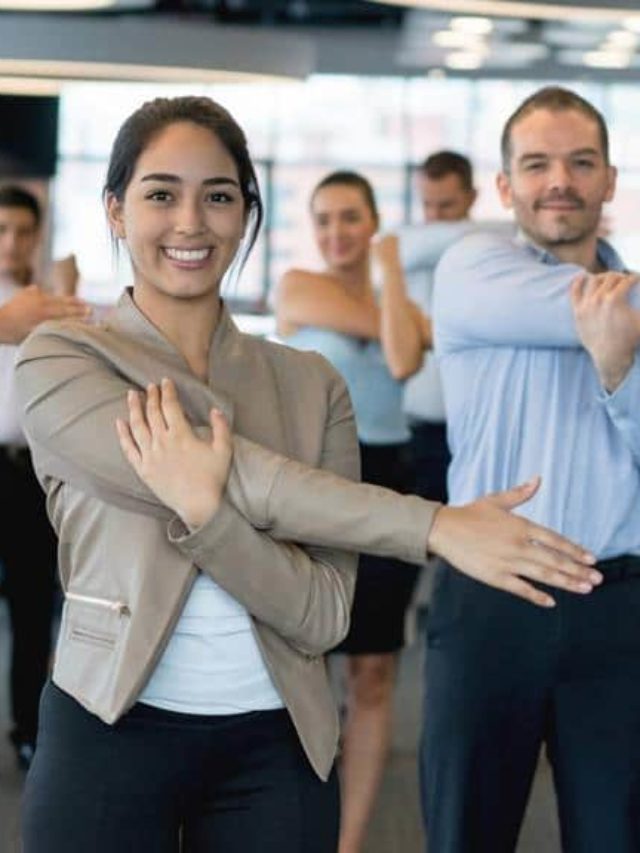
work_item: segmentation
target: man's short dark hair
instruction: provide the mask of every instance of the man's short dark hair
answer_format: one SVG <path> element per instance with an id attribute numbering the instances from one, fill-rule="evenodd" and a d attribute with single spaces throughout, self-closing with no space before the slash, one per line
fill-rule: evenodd
<path id="1" fill-rule="evenodd" d="M 419 171 L 428 178 L 432 180 L 439 180 L 450 174 L 458 174 L 463 189 L 469 192 L 473 190 L 473 174 L 471 162 L 467 157 L 457 152 L 449 150 L 441 150 L 432 154 L 425 159 L 419 167 Z"/>
<path id="2" fill-rule="evenodd" d="M 0 208 L 19 208 L 28 209 L 33 215 L 37 227 L 41 224 L 42 214 L 41 206 L 36 196 L 22 187 L 15 185 L 5 185 L 0 187 Z"/>
<path id="3" fill-rule="evenodd" d="M 501 145 L 502 168 L 505 173 L 509 173 L 512 150 L 511 145 L 511 139 L 513 128 L 517 123 L 528 115 L 538 110 L 546 110 L 552 112 L 560 112 L 573 111 L 578 112 L 593 121 L 597 125 L 600 142 L 605 163 L 609 166 L 609 142 L 608 133 L 605 121 L 601 113 L 591 104 L 575 92 L 561 87 L 551 86 L 540 89 L 524 100 L 507 121 L 502 132 Z"/>

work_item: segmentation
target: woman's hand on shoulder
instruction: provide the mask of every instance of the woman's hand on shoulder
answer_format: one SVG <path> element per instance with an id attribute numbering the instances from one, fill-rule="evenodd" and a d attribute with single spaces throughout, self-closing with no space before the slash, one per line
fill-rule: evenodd
<path id="1" fill-rule="evenodd" d="M 150 384 L 143 395 L 131 389 L 128 396 L 129 421 L 118 419 L 115 425 L 123 453 L 138 475 L 162 502 L 176 513 L 190 529 L 196 529 L 206 523 L 217 511 L 225 491 L 232 459 L 233 447 L 231 432 L 222 413 L 215 409 L 210 412 L 211 439 L 207 440 L 198 436 L 187 419 L 178 398 L 175 386 L 172 381 L 164 378 L 159 386 Z"/>
<path id="2" fill-rule="evenodd" d="M 553 531 L 513 514 L 511 510 L 530 499 L 539 488 L 541 481 L 537 478 L 529 483 L 482 498 L 472 503 L 458 507 L 443 506 L 437 511 L 428 540 L 429 550 L 442 557 L 461 571 L 477 580 L 525 599 L 544 607 L 552 607 L 555 603 L 551 596 L 535 587 L 529 580 L 577 593 L 588 593 L 603 580 L 601 574 L 592 567 L 596 559 L 586 550 Z"/>

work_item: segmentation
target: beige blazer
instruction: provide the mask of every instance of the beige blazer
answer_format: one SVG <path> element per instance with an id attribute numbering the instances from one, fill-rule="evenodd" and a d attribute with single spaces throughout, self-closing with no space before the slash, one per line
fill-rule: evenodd
<path id="1" fill-rule="evenodd" d="M 198 571 L 204 571 L 248 609 L 261 652 L 316 772 L 326 779 L 335 756 L 339 726 L 322 654 L 346 636 L 359 549 L 421 564 L 436 504 L 355 482 L 359 468 L 358 447 L 349 397 L 342 379 L 322 357 L 240 333 L 224 308 L 211 347 L 208 385 L 195 377 L 178 351 L 138 310 L 128 291 L 100 327 L 68 321 L 41 325 L 20 347 L 16 369 L 18 397 L 37 472 L 46 494 L 49 514 L 59 537 L 59 568 L 65 601 L 53 672 L 54 682 L 107 723 L 114 723 L 136 700 L 166 645 Z M 234 460 L 225 499 L 213 519 L 192 534 L 142 483 L 121 453 L 115 429 L 115 417 L 127 417 L 126 392 L 131 387 L 142 389 L 166 376 L 173 379 L 190 422 L 205 433 L 211 406 L 222 408 L 234 426 Z"/>

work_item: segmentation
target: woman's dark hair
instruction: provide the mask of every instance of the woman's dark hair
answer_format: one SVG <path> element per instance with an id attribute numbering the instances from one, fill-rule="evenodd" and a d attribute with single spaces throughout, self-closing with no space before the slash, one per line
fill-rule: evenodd
<path id="1" fill-rule="evenodd" d="M 189 122 L 209 130 L 217 137 L 234 161 L 238 172 L 239 182 L 247 217 L 249 238 L 243 254 L 243 263 L 254 245 L 263 219 L 263 205 L 253 164 L 249 153 L 245 133 L 228 111 L 219 104 L 207 97 L 184 96 L 172 98 L 157 98 L 145 103 L 126 119 L 119 131 L 113 144 L 103 191 L 103 200 L 113 195 L 119 202 L 123 199 L 140 155 L 157 135 L 170 125 L 181 122 Z"/>
<path id="2" fill-rule="evenodd" d="M 366 178 L 357 172 L 345 170 L 341 170 L 332 172 L 323 178 L 315 187 L 311 195 L 311 206 L 317 193 L 322 189 L 329 186 L 343 186 L 354 187 L 360 191 L 377 224 L 380 220 L 379 214 L 374 192 L 371 184 Z"/>

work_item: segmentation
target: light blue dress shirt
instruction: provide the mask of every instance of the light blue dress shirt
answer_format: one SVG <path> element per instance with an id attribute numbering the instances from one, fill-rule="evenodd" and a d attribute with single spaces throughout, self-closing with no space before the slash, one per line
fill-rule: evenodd
<path id="1" fill-rule="evenodd" d="M 520 239 L 511 239 L 491 233 L 475 233 L 462 238 L 444 254 L 435 272 L 434 299 L 435 347 L 444 387 L 449 443 L 454 457 L 449 470 L 449 492 L 452 504 L 462 504 L 490 492 L 525 482 L 535 475 L 542 475 L 542 485 L 534 498 L 517 510 L 520 514 L 556 530 L 587 547 L 602 559 L 626 553 L 640 554 L 640 364 L 637 358 L 622 384 L 610 395 L 603 390 L 590 357 L 579 341 L 569 295 L 571 280 L 584 269 L 563 262 Z M 624 265 L 610 245 L 599 242 L 599 259 L 607 269 L 622 270 Z M 639 288 L 632 288 L 631 302 L 640 309 Z"/>
<path id="2" fill-rule="evenodd" d="M 511 221 L 486 221 L 480 222 L 466 219 L 452 222 L 432 222 L 402 226 L 395 231 L 398 238 L 401 262 L 405 276 L 408 295 L 428 316 L 432 316 L 433 288 L 433 278 L 434 270 L 444 251 L 464 235 L 477 230 L 490 231 L 512 236 L 515 228 Z M 426 351 L 424 355 L 423 365 L 416 373 L 407 379 L 404 388 L 404 409 L 410 419 L 442 424 L 445 420 L 445 409 L 440 377 L 433 351 Z"/>
<path id="3" fill-rule="evenodd" d="M 323 355 L 345 380 L 352 401 L 359 440 L 365 444 L 380 445 L 399 444 L 408 441 L 410 434 L 405 416 L 402 409 L 402 383 L 394 378 L 389 371 L 381 346 L 377 341 L 359 339 L 327 329 L 315 327 L 302 327 L 282 341 L 288 345 L 299 349 L 316 351 Z"/>

